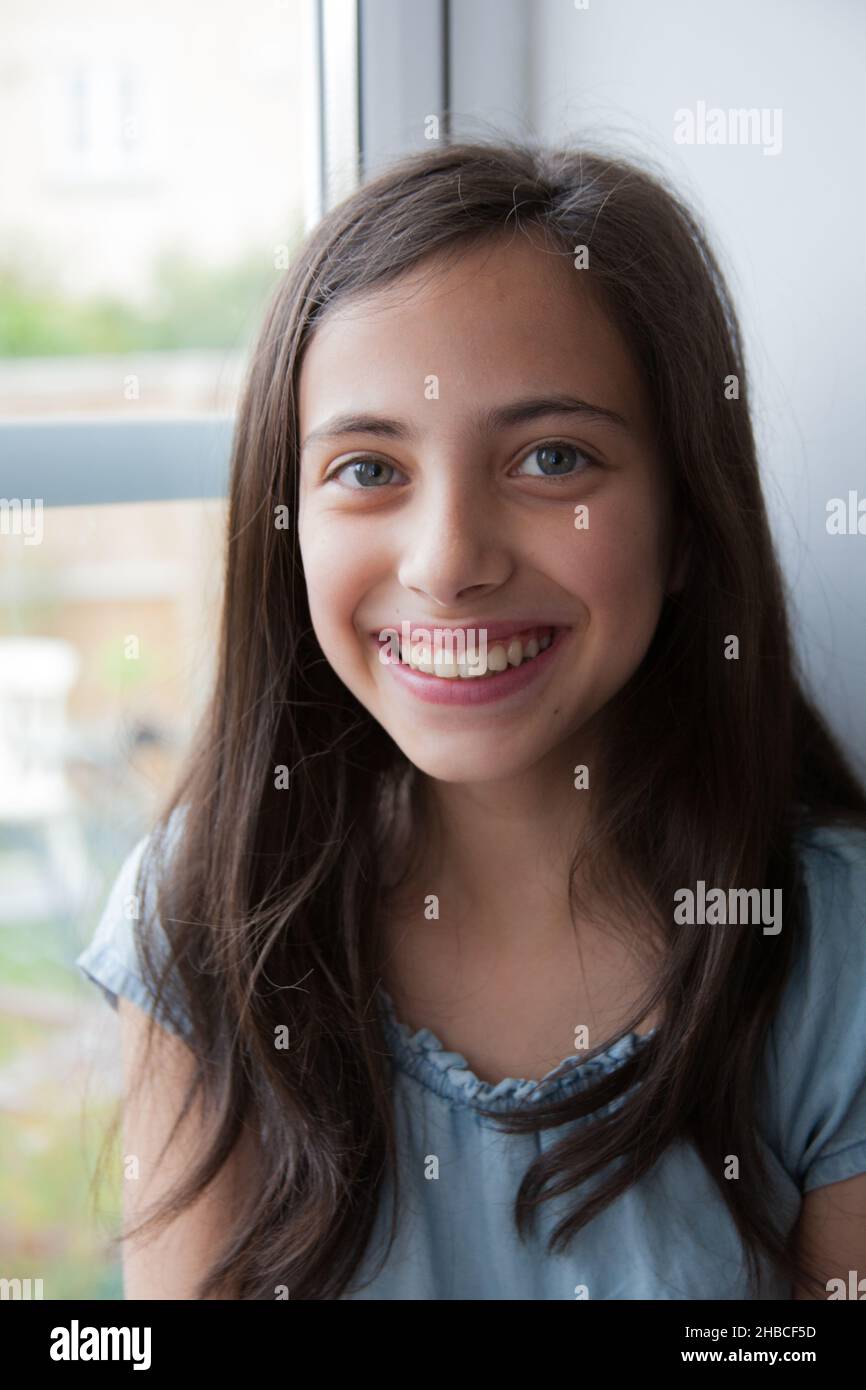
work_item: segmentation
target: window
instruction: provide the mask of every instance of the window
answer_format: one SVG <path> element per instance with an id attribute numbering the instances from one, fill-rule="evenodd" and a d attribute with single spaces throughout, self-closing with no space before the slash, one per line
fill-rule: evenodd
<path id="1" fill-rule="evenodd" d="M 0 88 L 0 124 L 18 138 L 3 142 L 0 164 L 5 210 L 0 230 L 0 418 L 83 415 L 144 416 L 232 413 L 246 347 L 285 259 L 308 225 L 316 152 L 311 142 L 315 108 L 314 15 L 305 0 L 233 0 L 203 7 L 194 0 L 157 0 L 143 8 L 124 0 L 107 10 L 95 0 L 81 0 L 72 13 L 59 0 L 54 6 L 14 4 L 4 16 L 5 81 Z"/>
<path id="2" fill-rule="evenodd" d="M 227 471 L 236 401 L 250 342 L 291 247 L 327 208 L 390 157 L 429 139 L 429 115 L 441 117 L 439 138 L 448 138 L 452 99 L 470 116 L 500 91 L 503 107 L 514 106 L 523 45 L 507 37 L 523 0 L 473 0 L 471 7 L 387 0 L 157 0 L 114 3 L 6 0 L 0 74 L 0 126 L 16 135 L 0 152 L 0 603 L 0 1075 L 0 1143 L 9 1157 L 0 1176 L 0 1205 L 7 1214 L 3 1277 L 43 1279 L 45 1298 L 121 1297 L 120 1268 L 106 1263 L 87 1203 L 90 1159 L 120 1078 L 116 1040 L 106 1008 L 71 967 L 91 933 L 122 859 L 142 834 L 174 781 L 211 676 L 220 605 Z M 93 1040 L 103 1049 L 108 1091 L 93 1092 Z M 480 57 L 498 31 L 492 64 L 468 62 L 471 45 Z M 84 1154 L 79 1120 L 86 1087 L 90 1121 Z M 459 39 L 461 64 L 450 61 Z"/>

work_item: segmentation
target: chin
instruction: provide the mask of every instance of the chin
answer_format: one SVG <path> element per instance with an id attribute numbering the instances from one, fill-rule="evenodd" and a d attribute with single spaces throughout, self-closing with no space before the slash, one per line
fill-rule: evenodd
<path id="1" fill-rule="evenodd" d="M 421 742 L 416 736 L 398 737 L 393 730 L 384 726 L 410 762 L 423 774 L 443 783 L 464 784 L 481 784 L 497 782 L 521 775 L 539 763 L 551 750 L 549 745 L 517 747 L 514 742 L 504 743 L 501 735 L 490 729 L 486 735 L 478 732 L 458 734 L 444 732 Z"/>
<path id="2" fill-rule="evenodd" d="M 480 759 L 474 764 L 470 763 L 464 758 L 445 758 L 431 754 L 428 758 L 404 749 L 407 757 L 422 774 L 440 783 L 471 785 L 487 783 L 512 775 L 512 770 L 498 762 Z"/>

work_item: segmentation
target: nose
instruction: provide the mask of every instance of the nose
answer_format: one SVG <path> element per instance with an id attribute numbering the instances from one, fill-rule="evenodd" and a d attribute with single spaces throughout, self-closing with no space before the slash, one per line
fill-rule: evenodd
<path id="1" fill-rule="evenodd" d="M 507 581 L 515 567 L 514 551 L 509 539 L 506 518 L 482 482 L 473 481 L 468 467 L 450 469 L 443 463 L 433 479 L 415 498 L 410 511 L 404 511 L 398 523 L 401 555 L 397 579 L 407 589 L 440 606 L 450 608 L 459 601 L 487 597 Z"/>

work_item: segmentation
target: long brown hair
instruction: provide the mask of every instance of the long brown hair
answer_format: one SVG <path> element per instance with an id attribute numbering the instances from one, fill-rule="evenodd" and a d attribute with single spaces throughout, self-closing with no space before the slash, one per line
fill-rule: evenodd
<path id="1" fill-rule="evenodd" d="M 245 1130 L 260 1136 L 255 1191 L 198 1294 L 263 1299 L 288 1284 L 293 1298 L 332 1299 L 347 1291 L 365 1253 L 388 1171 L 394 1180 L 393 1237 L 398 1205 L 390 1061 L 377 1007 L 376 927 L 386 891 L 382 854 L 399 804 L 419 814 L 413 770 L 404 755 L 330 668 L 312 630 L 297 536 L 298 456 L 297 379 L 305 345 L 327 309 L 346 296 L 384 286 L 433 253 L 452 254 L 497 232 L 538 232 L 563 256 L 588 246 L 588 275 L 646 379 L 692 550 L 685 587 L 667 598 L 651 647 L 637 672 L 605 710 L 605 774 L 593 791 L 591 837 L 576 850 L 568 890 L 574 902 L 579 870 L 640 923 L 659 923 L 666 945 L 658 974 L 623 1033 L 661 1002 L 664 1025 L 624 1066 L 561 1102 L 528 1106 L 498 1122 L 517 1133 L 555 1127 L 605 1108 L 592 1125 L 572 1125 L 526 1172 L 514 1204 L 518 1231 L 525 1236 L 541 1204 L 612 1168 L 554 1229 L 549 1249 L 562 1249 L 579 1229 L 647 1172 L 673 1141 L 690 1140 L 712 1176 L 742 1238 L 756 1293 L 764 1261 L 808 1282 L 802 1259 L 778 1229 L 760 1151 L 755 1086 L 768 1030 L 803 930 L 805 907 L 795 833 L 805 825 L 838 820 L 866 824 L 866 795 L 803 689 L 791 647 L 784 589 L 761 494 L 739 326 L 716 258 L 696 217 L 657 172 L 596 153 L 498 140 L 456 144 L 403 159 L 332 210 L 307 238 L 273 296 L 249 368 L 233 445 L 224 604 L 215 686 L 182 777 L 163 812 L 140 872 L 158 880 L 159 916 L 171 948 L 161 965 L 143 933 L 141 945 L 153 988 L 171 1009 L 170 979 L 180 984 L 198 1064 L 192 1088 L 212 1118 L 213 1134 L 177 1192 L 145 1224 L 184 1209 L 218 1173 Z M 774 937 L 744 926 L 699 933 L 672 924 L 673 893 L 701 878 L 714 885 L 782 888 L 786 930 Z M 724 1180 L 725 1155 L 737 1153 L 745 1180 Z M 720 659 L 728 635 L 739 637 L 739 661 Z M 167 854 L 169 821 L 182 813 L 182 830 Z M 286 505 L 290 528 L 275 527 L 275 509 Z M 279 1027 L 288 1027 L 288 1049 L 273 1045 Z M 288 768 L 288 787 L 276 787 L 278 766 Z M 733 374 L 739 398 L 723 388 Z"/>

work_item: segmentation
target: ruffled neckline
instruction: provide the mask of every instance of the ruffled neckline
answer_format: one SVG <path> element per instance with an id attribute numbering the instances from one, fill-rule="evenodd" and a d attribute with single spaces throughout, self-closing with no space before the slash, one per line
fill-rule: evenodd
<path id="1" fill-rule="evenodd" d="M 496 1083 L 484 1082 L 472 1071 L 464 1055 L 447 1049 L 430 1029 L 423 1027 L 414 1032 L 397 1017 L 394 1001 L 381 984 L 377 993 L 382 1005 L 382 1024 L 396 1064 L 426 1087 L 454 1104 L 504 1111 L 523 1101 L 536 1101 L 565 1095 L 585 1087 L 601 1073 L 611 1073 L 657 1034 L 658 1026 L 643 1035 L 635 1031 L 625 1034 L 593 1057 L 585 1058 L 569 1055 L 538 1080 L 508 1077 Z"/>

